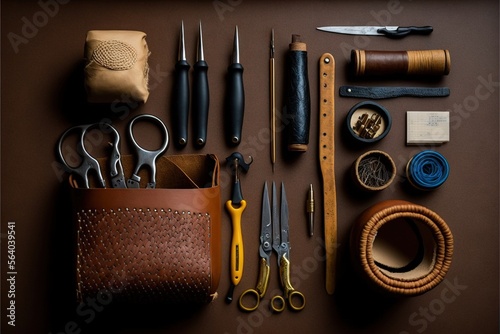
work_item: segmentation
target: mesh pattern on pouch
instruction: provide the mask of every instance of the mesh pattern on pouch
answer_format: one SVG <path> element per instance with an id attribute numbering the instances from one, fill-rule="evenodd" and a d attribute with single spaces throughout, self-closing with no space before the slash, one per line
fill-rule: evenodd
<path id="1" fill-rule="evenodd" d="M 127 70 L 133 67 L 137 60 L 137 52 L 134 47 L 127 43 L 116 40 L 101 41 L 92 53 L 92 60 L 93 60 L 100 65 L 111 70 Z"/>
<path id="2" fill-rule="evenodd" d="M 111 294 L 113 299 L 135 302 L 170 302 L 174 303 L 195 302 L 206 302 L 209 297 L 211 284 L 210 251 L 210 215 L 191 212 L 185 212 L 168 209 L 105 209 L 101 210 L 82 210 L 77 213 L 77 269 L 78 293 L 80 300 L 84 300 L 87 296 L 94 297 L 99 294 Z"/>

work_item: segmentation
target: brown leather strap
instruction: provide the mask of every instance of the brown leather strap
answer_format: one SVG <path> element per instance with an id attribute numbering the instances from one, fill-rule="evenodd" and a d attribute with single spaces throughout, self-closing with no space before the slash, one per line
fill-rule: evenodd
<path id="1" fill-rule="evenodd" d="M 324 221 L 324 225 L 326 256 L 326 289 L 329 294 L 333 294 L 335 287 L 335 276 L 337 233 L 337 213 L 334 160 L 334 126 L 335 122 L 334 97 L 335 69 L 335 60 L 331 54 L 325 52 L 320 59 L 319 70 L 320 68 L 320 107 L 319 158 L 323 181 Z"/>

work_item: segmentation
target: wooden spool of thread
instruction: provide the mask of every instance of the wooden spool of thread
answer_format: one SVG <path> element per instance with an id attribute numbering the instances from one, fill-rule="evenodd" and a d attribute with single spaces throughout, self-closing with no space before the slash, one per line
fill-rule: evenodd
<path id="1" fill-rule="evenodd" d="M 450 71 L 451 61 L 449 50 L 428 50 L 406 51 L 381 51 L 359 50 L 351 50 L 351 63 L 353 72 L 355 76 L 437 76 L 448 75 Z"/>

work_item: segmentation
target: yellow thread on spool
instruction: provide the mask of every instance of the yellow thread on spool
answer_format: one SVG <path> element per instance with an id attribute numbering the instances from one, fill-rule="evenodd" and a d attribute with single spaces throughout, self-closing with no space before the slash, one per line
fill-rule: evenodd
<path id="1" fill-rule="evenodd" d="M 407 51 L 408 59 L 408 75 L 421 75 L 425 74 L 432 75 L 445 75 L 449 74 L 450 70 L 450 55 L 448 50 L 427 50 L 423 51 Z"/>
<path id="2" fill-rule="evenodd" d="M 448 50 L 428 50 L 406 51 L 386 51 L 364 50 L 351 50 L 351 64 L 354 75 L 359 76 L 403 76 L 407 75 L 418 76 L 433 76 L 446 75 L 450 73 L 451 59 L 450 54 Z"/>

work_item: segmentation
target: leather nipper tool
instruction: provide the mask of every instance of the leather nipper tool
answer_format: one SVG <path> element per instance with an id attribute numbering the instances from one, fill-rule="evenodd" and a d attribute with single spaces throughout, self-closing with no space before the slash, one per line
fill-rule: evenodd
<path id="1" fill-rule="evenodd" d="M 121 161 L 120 148 L 120 136 L 117 130 L 111 125 L 107 123 L 97 123 L 86 125 L 81 125 L 72 127 L 64 132 L 61 136 L 58 143 L 58 155 L 59 159 L 68 171 L 77 175 L 85 188 L 90 188 L 89 175 L 89 171 L 94 171 L 97 178 L 97 185 L 102 188 L 106 188 L 106 182 L 104 178 L 98 160 L 92 157 L 85 147 L 86 135 L 93 129 L 106 133 L 108 132 L 114 134 L 114 142 L 110 144 L 112 150 L 109 159 L 109 167 L 111 179 L 111 186 L 114 188 L 139 188 L 141 178 L 139 174 L 140 169 L 145 166 L 149 168 L 151 181 L 147 183 L 147 188 L 155 188 L 156 184 L 156 161 L 167 149 L 169 142 L 169 136 L 168 131 L 165 125 L 158 117 L 152 115 L 144 114 L 139 115 L 132 119 L 128 126 L 128 137 L 132 146 L 132 151 L 135 153 L 137 162 L 132 177 L 125 182 L 125 178 Z M 136 122 L 143 120 L 156 123 L 161 131 L 163 139 L 160 149 L 154 150 L 147 150 L 141 147 L 137 142 L 133 133 L 133 128 Z M 70 133 L 76 132 L 79 131 L 79 138 L 76 149 L 82 161 L 78 166 L 74 167 L 68 164 L 63 151 L 63 143 Z"/>
<path id="2" fill-rule="evenodd" d="M 185 146 L 187 144 L 188 136 L 188 132 L 189 100 L 189 84 L 188 77 L 190 66 L 186 59 L 184 32 L 184 25 L 182 20 L 179 41 L 178 60 L 175 66 L 175 75 L 172 99 L 172 118 L 174 133 L 174 142 L 176 146 L 180 148 Z"/>
<path id="3" fill-rule="evenodd" d="M 231 63 L 228 68 L 227 78 L 226 76 L 227 83 L 225 101 L 225 109 L 226 129 L 227 143 L 233 146 L 238 145 L 241 141 L 244 112 L 244 106 L 245 102 L 243 80 L 243 67 L 240 63 L 239 41 L 238 26 L 236 26 L 235 30 L 233 46 L 233 51 L 231 59 Z"/>
<path id="4" fill-rule="evenodd" d="M 271 309 L 276 312 L 283 312 L 287 301 L 292 310 L 299 311 L 303 309 L 305 305 L 305 296 L 300 292 L 294 289 L 291 283 L 290 274 L 291 265 L 290 259 L 289 222 L 289 214 L 284 185 L 282 182 L 281 190 L 280 217 L 278 214 L 276 188 L 274 181 L 272 184 L 272 211 L 270 204 L 268 192 L 267 181 L 264 186 L 262 202 L 261 228 L 259 254 L 260 260 L 259 279 L 255 289 L 249 289 L 243 292 L 239 299 L 239 304 L 240 308 L 246 311 L 252 311 L 256 310 L 266 292 L 268 285 L 270 273 L 270 259 L 273 248 L 277 255 L 281 284 L 284 291 L 284 297 L 277 295 L 272 298 L 270 304 Z M 256 301 L 252 306 L 245 306 L 246 296 L 253 296 Z"/>
<path id="5" fill-rule="evenodd" d="M 132 119 L 128 126 L 128 135 L 134 149 L 137 161 L 132 177 L 127 180 L 127 188 L 140 188 L 140 181 L 139 172 L 142 167 L 147 166 L 150 171 L 150 182 L 147 183 L 147 188 L 156 188 L 156 160 L 168 149 L 169 139 L 168 131 L 164 123 L 156 116 L 143 114 L 145 115 L 139 115 Z M 163 135 L 163 141 L 161 147 L 156 150 L 147 150 L 140 146 L 136 141 L 133 132 L 133 128 L 137 121 L 141 120 L 149 121 L 157 124 Z"/>
<path id="6" fill-rule="evenodd" d="M 194 144 L 199 148 L 203 147 L 206 143 L 207 137 L 207 129 L 209 105 L 209 90 L 207 74 L 208 66 L 204 58 L 202 29 L 201 20 L 199 26 L 199 33 L 197 49 L 197 55 L 196 62 L 193 67 L 194 71 L 193 82 L 192 111 L 193 117 L 193 127 L 195 142 Z"/>
<path id="7" fill-rule="evenodd" d="M 238 285 L 242 277 L 244 261 L 244 251 L 241 227 L 241 220 L 243 212 L 247 206 L 247 202 L 243 199 L 239 175 L 240 167 L 242 171 L 247 172 L 254 159 L 250 156 L 250 160 L 247 164 L 240 152 L 236 152 L 226 158 L 226 162 L 232 167 L 234 174 L 234 180 L 231 199 L 227 201 L 225 205 L 227 210 L 231 217 L 232 227 L 233 231 L 231 245 L 230 260 L 231 282 L 230 288 L 226 297 L 226 302 L 229 303 L 233 300 L 233 294 L 235 286 Z"/>
<path id="8" fill-rule="evenodd" d="M 359 35 L 364 35 L 383 36 L 393 38 L 401 38 L 411 34 L 428 35 L 433 31 L 433 26 L 420 26 L 422 27 L 410 26 L 405 27 L 397 26 L 326 26 L 324 27 L 317 27 L 317 30 L 329 32 L 342 34 Z"/>
<path id="9" fill-rule="evenodd" d="M 105 188 L 106 185 L 98 160 L 92 157 L 85 147 L 85 137 L 92 129 L 107 128 L 114 134 L 114 141 L 111 145 L 112 151 L 110 155 L 110 166 L 112 185 L 115 188 L 126 188 L 122 165 L 121 162 L 121 156 L 119 151 L 120 147 L 120 136 L 116 129 L 111 125 L 107 123 L 100 124 L 96 123 L 94 124 L 74 126 L 65 131 L 61 136 L 58 143 L 58 155 L 61 162 L 65 167 L 67 171 L 71 172 L 77 175 L 83 183 L 85 188 L 90 188 L 89 175 L 89 171 L 94 171 L 97 178 L 97 183 L 99 187 Z M 76 149 L 82 160 L 80 164 L 76 167 L 70 166 L 64 156 L 63 149 L 63 143 L 68 135 L 77 130 L 80 134 Z"/>

